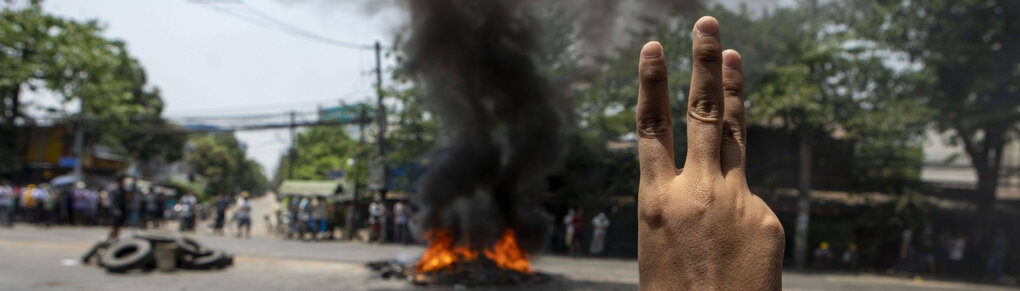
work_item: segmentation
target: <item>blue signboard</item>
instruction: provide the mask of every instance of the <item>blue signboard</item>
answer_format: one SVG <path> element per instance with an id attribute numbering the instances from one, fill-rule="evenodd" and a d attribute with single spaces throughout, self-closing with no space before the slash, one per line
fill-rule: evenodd
<path id="1" fill-rule="evenodd" d="M 367 123 L 372 121 L 375 114 L 375 109 L 372 107 L 368 107 L 364 105 L 344 105 L 340 106 L 320 109 L 319 121 L 337 121 L 347 123 L 356 121 L 361 113 L 361 107 L 365 107 L 364 112 Z"/>
<path id="2" fill-rule="evenodd" d="M 77 158 L 75 157 L 60 157 L 58 161 L 58 163 L 59 167 L 64 168 L 73 168 L 77 163 Z"/>

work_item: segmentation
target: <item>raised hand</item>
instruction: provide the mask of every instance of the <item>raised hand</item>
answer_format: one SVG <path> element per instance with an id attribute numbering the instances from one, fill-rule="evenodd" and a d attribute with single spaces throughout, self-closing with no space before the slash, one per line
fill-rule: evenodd
<path id="1" fill-rule="evenodd" d="M 750 193 L 745 177 L 745 119 L 741 56 L 736 50 L 722 51 L 719 26 L 715 18 L 707 16 L 697 20 L 693 34 L 693 72 L 688 104 L 687 125 L 688 151 L 683 171 L 675 169 L 666 64 L 661 44 L 653 41 L 643 45 L 639 67 L 640 88 L 637 109 L 637 126 L 640 172 L 639 195 L 639 247 L 638 252 L 641 289 L 646 290 L 705 290 L 718 289 L 749 290 L 780 289 L 784 243 L 784 230 L 775 215 L 759 197 Z"/>

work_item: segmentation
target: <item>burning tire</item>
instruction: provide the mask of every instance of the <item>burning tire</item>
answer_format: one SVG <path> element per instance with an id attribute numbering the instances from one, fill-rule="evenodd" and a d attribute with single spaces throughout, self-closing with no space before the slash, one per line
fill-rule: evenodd
<path id="1" fill-rule="evenodd" d="M 181 267 L 188 269 L 207 269 L 222 266 L 227 257 L 223 251 L 219 250 L 213 250 L 210 254 L 202 256 L 186 256 L 182 262 Z"/>
<path id="2" fill-rule="evenodd" d="M 111 272 L 123 272 L 133 268 L 143 267 L 152 260 L 152 246 L 149 241 L 138 239 L 129 239 L 117 242 L 107 248 L 100 257 L 99 264 Z"/>
<path id="3" fill-rule="evenodd" d="M 109 246 L 109 242 L 105 241 L 100 241 L 93 246 L 82 256 L 81 261 L 84 264 L 89 264 L 92 259 L 100 254 L 100 252 Z"/>

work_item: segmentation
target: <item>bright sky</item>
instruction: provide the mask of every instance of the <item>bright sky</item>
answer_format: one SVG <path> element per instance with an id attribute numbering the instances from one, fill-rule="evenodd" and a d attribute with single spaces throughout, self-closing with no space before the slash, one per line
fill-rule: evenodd
<path id="1" fill-rule="evenodd" d="M 166 104 L 165 115 L 172 119 L 176 117 L 260 113 L 284 113 L 291 110 L 314 111 L 318 105 L 328 106 L 338 104 L 342 100 L 351 103 L 374 96 L 374 75 L 369 73 L 374 67 L 374 52 L 369 50 L 355 50 L 322 43 L 276 29 L 265 21 L 254 24 L 231 15 L 229 11 L 250 19 L 258 19 L 245 5 L 254 7 L 285 23 L 324 37 L 356 43 L 371 44 L 378 40 L 387 46 L 404 18 L 394 8 L 381 13 L 369 13 L 362 1 L 305 1 L 243 0 L 244 4 L 228 3 L 209 4 L 207 0 L 130 1 L 116 0 L 49 0 L 44 2 L 44 9 L 51 13 L 76 19 L 98 19 L 107 26 L 105 36 L 125 41 L 130 53 L 138 58 L 148 73 L 148 82 L 160 88 Z M 270 176 L 290 140 L 287 130 L 238 132 L 238 136 L 248 147 L 248 155 L 259 161 Z"/>
<path id="2" fill-rule="evenodd" d="M 397 9 L 386 9 L 381 12 L 369 13 L 365 3 L 385 3 L 390 1 L 173 0 L 157 1 L 90 0 L 49 0 L 44 2 L 44 8 L 51 13 L 80 20 L 97 19 L 107 25 L 106 36 L 125 41 L 131 54 L 138 58 L 148 73 L 148 81 L 161 89 L 166 105 L 165 115 L 179 122 L 182 117 L 260 113 L 279 113 L 284 123 L 286 111 L 310 112 L 321 106 L 337 105 L 342 100 L 350 103 L 374 98 L 374 77 L 370 72 L 374 67 L 374 52 L 334 46 L 276 29 L 274 25 L 252 14 L 251 6 L 282 22 L 323 37 L 355 43 L 371 44 L 379 39 L 385 45 L 392 41 L 394 33 L 406 17 Z M 248 146 L 247 153 L 263 165 L 267 175 L 271 175 L 291 139 L 286 129 L 238 132 L 238 138 Z M 748 1 L 754 10 L 783 0 L 752 1 L 744 0 L 723 0 L 724 5 L 736 8 L 736 3 Z M 306 115 L 302 119 L 309 120 L 314 116 Z"/>

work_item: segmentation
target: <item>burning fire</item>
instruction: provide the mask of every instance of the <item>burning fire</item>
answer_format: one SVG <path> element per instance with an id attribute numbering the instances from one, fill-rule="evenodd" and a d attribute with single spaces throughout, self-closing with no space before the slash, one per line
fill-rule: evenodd
<path id="1" fill-rule="evenodd" d="M 451 267 L 456 262 L 467 262 L 474 261 L 478 256 L 478 252 L 465 245 L 453 245 L 453 237 L 451 231 L 446 229 L 433 229 L 426 233 L 429 243 L 421 259 L 417 262 L 416 267 L 419 271 L 432 272 Z M 526 252 L 517 245 L 513 229 L 507 229 L 501 238 L 488 249 L 481 250 L 485 257 L 496 263 L 499 267 L 524 273 L 531 273 L 530 265 Z"/>

